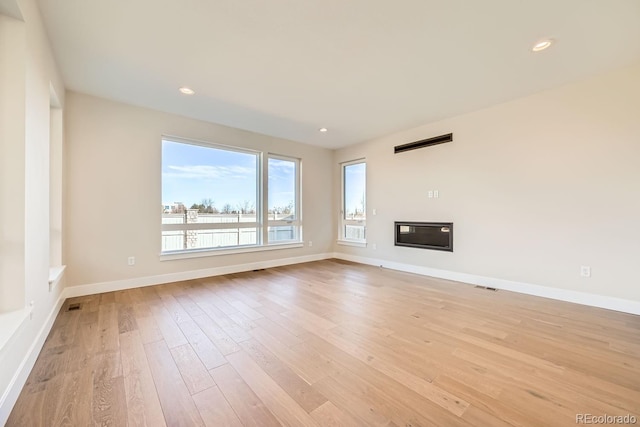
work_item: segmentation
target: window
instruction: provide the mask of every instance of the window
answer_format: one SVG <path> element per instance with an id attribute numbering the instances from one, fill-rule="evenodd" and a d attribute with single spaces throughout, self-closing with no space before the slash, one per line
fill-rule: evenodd
<path id="1" fill-rule="evenodd" d="M 163 138 L 162 146 L 162 253 L 174 253 L 215 249 L 252 248 L 281 243 L 296 243 L 301 241 L 301 226 L 299 206 L 299 160 L 271 154 L 204 143 Z"/>
<path id="2" fill-rule="evenodd" d="M 299 174 L 298 161 L 294 159 L 289 159 L 282 157 L 270 155 L 268 161 L 268 242 L 299 241 L 300 239 L 299 233 L 300 223 L 297 198 L 298 190 Z"/>
<path id="3" fill-rule="evenodd" d="M 362 244 L 366 243 L 366 164 L 363 160 L 359 160 L 342 164 L 342 201 L 340 239 L 345 242 L 361 243 Z"/>

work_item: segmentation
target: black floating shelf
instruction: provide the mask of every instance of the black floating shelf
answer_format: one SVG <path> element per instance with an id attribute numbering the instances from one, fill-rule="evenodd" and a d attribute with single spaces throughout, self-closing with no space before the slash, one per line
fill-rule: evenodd
<path id="1" fill-rule="evenodd" d="M 453 141 L 452 135 L 454 134 L 450 133 L 448 134 L 442 135 L 406 144 L 400 145 L 394 147 L 394 153 L 396 154 L 408 151 L 426 147 L 445 143 Z"/>

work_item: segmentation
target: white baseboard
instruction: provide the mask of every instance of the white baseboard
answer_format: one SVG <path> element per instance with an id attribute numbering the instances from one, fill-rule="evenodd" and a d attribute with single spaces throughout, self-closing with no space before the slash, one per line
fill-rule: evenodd
<path id="1" fill-rule="evenodd" d="M 385 268 L 439 278 L 471 284 L 484 286 L 552 299 L 633 314 L 640 315 L 640 301 L 635 301 L 618 298 L 587 293 L 544 286 L 476 275 L 407 264 L 372 258 L 358 256 L 342 253 L 334 253 L 333 257 L 339 259 L 370 265 L 381 266 Z"/>
<path id="2" fill-rule="evenodd" d="M 69 286 L 65 288 L 65 297 L 68 298 L 95 294 L 174 282 L 249 271 L 315 261 L 331 258 L 333 257 L 333 253 L 323 253 L 319 254 L 270 260 L 251 263 L 241 264 L 180 272 L 129 279 L 74 286 Z"/>
<path id="3" fill-rule="evenodd" d="M 46 320 L 40 329 L 34 341 L 33 341 L 26 354 L 0 398 L 0 426 L 5 425 L 12 409 L 15 404 L 24 385 L 34 365 L 55 320 L 58 313 L 66 298 L 63 290 L 52 308 Z"/>

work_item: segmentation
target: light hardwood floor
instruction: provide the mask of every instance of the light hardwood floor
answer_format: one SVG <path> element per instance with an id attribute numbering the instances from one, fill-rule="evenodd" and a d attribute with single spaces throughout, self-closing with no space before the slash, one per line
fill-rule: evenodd
<path id="1" fill-rule="evenodd" d="M 506 292 L 483 290 L 473 286 L 334 260 L 285 267 L 89 296 L 66 301 L 9 419 L 8 426 L 106 425 L 191 426 L 563 426 L 576 425 L 576 413 L 640 416 L 640 317 L 621 313 Z M 81 311 L 65 311 L 70 303 L 82 303 Z"/>

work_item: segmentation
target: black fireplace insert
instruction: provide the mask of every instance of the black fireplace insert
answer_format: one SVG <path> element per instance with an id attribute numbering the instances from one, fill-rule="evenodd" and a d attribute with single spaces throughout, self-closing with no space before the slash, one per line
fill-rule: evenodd
<path id="1" fill-rule="evenodd" d="M 440 250 L 453 252 L 453 223 L 449 222 L 407 222 L 395 221 L 395 246 L 402 246 L 418 248 Z"/>

